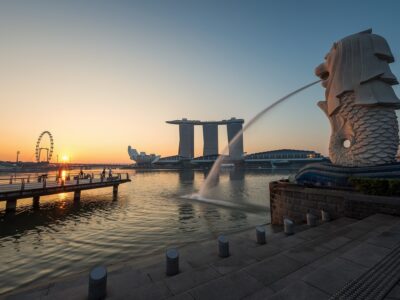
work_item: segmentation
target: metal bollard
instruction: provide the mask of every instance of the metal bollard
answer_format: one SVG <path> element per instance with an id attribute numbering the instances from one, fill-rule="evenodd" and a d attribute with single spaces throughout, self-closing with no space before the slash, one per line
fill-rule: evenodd
<path id="1" fill-rule="evenodd" d="M 179 273 L 179 254 L 177 250 L 178 249 L 173 248 L 166 250 L 166 275 L 171 276 L 175 275 Z"/>
<path id="2" fill-rule="evenodd" d="M 287 218 L 284 218 L 284 231 L 286 235 L 293 235 L 294 233 L 294 222 L 291 220 Z"/>
<path id="3" fill-rule="evenodd" d="M 218 244 L 219 252 L 219 256 L 223 258 L 228 257 L 229 257 L 230 253 L 229 252 L 229 242 L 227 238 L 225 236 L 221 235 L 218 238 Z"/>
<path id="4" fill-rule="evenodd" d="M 256 233 L 257 243 L 261 245 L 266 244 L 266 237 L 265 228 L 261 226 L 257 226 L 256 229 Z"/>
<path id="5" fill-rule="evenodd" d="M 104 266 L 99 266 L 94 268 L 90 271 L 89 280 L 88 299 L 91 300 L 96 300 L 105 299 L 107 290 L 107 270 Z"/>
<path id="6" fill-rule="evenodd" d="M 321 210 L 321 214 L 322 222 L 329 222 L 331 220 L 330 217 L 329 213 L 324 210 Z"/>
<path id="7" fill-rule="evenodd" d="M 306 217 L 307 219 L 307 225 L 311 227 L 313 227 L 317 225 L 317 217 L 314 215 L 310 213 L 307 213 Z"/>

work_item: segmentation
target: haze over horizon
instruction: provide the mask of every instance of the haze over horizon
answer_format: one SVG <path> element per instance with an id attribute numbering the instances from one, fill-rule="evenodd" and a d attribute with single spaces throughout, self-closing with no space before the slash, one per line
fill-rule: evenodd
<path id="1" fill-rule="evenodd" d="M 276 2 L 258 1 L 155 1 L 151 2 L 109 1 L 5 1 L 0 3 L 0 33 L 2 44 L 0 51 L 0 100 L 1 105 L 0 134 L 3 140 L 0 149 L 0 160 L 15 160 L 17 150 L 21 151 L 20 160 L 33 162 L 36 140 L 42 131 L 49 130 L 53 134 L 55 142 L 54 161 L 57 154 L 71 156 L 73 162 L 128 163 L 127 145 L 149 153 L 156 153 L 164 156 L 178 154 L 178 127 L 164 123 L 172 119 L 219 120 L 234 117 L 249 121 L 254 115 L 277 99 L 294 90 L 317 79 L 313 70 L 323 59 L 333 42 L 346 36 L 369 28 L 386 38 L 396 59 L 400 60 L 400 21 L 398 17 L 400 1 L 337 1 L 327 10 L 325 1 L 310 1 L 299 3 L 293 0 Z M 327 156 L 330 131 L 328 120 L 316 105 L 317 101 L 324 99 L 324 90 L 319 84 L 291 99 L 277 108 L 244 136 L 245 151 L 249 153 L 284 148 L 315 150 Z M 202 132 L 199 126 L 195 132 L 196 155 L 202 154 Z M 220 151 L 226 142 L 226 127 L 220 127 Z M 397 61 L 390 66 L 394 74 L 400 78 L 400 67 Z M 399 86 L 394 86 L 396 93 L 400 95 Z"/>

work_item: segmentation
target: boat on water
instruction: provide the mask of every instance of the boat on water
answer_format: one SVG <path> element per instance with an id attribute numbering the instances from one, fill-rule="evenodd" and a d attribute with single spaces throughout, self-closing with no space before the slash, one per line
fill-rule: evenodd
<path id="1" fill-rule="evenodd" d="M 160 159 L 160 155 L 152 154 L 147 154 L 144 152 L 139 152 L 135 149 L 130 146 L 128 146 L 128 153 L 131 160 L 135 161 L 137 165 L 149 165 L 153 164 L 159 160 Z"/>

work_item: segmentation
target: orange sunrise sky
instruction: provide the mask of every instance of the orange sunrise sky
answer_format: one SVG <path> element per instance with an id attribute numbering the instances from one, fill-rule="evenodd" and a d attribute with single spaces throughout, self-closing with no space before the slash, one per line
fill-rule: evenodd
<path id="1" fill-rule="evenodd" d="M 185 118 L 199 120 L 220 120 L 234 117 L 249 120 L 258 112 L 282 96 L 315 80 L 314 69 L 321 62 L 334 41 L 353 33 L 372 27 L 375 32 L 386 37 L 396 58 L 400 57 L 399 19 L 389 7 L 375 11 L 373 2 L 369 2 L 369 11 L 375 17 L 356 16 L 350 11 L 342 11 L 341 22 L 321 24 L 320 14 L 326 19 L 335 19 L 340 11 L 334 10 L 327 12 L 323 5 L 313 1 L 311 9 L 304 9 L 300 15 L 283 3 L 278 7 L 269 2 L 259 2 L 246 6 L 239 6 L 232 2 L 173 2 L 154 4 L 144 2 L 104 1 L 37 1 L 25 2 L 12 1 L 0 3 L 0 34 L 2 42 L 0 49 L 0 98 L 1 104 L 0 135 L 2 139 L 0 150 L 0 161 L 15 161 L 17 151 L 21 152 L 20 161 L 34 161 L 36 141 L 41 132 L 47 130 L 53 134 L 55 146 L 52 162 L 56 161 L 57 154 L 70 156 L 72 162 L 92 163 L 131 163 L 127 151 L 128 144 L 139 150 L 164 156 L 178 154 L 178 126 L 166 124 L 164 121 Z M 244 135 L 244 149 L 248 153 L 285 148 L 314 150 L 327 156 L 330 131 L 328 120 L 316 105 L 317 101 L 324 99 L 324 90 L 319 84 L 289 100 L 272 111 Z M 195 127 L 195 155 L 202 155 L 202 128 Z M 226 128 L 220 126 L 220 152 L 226 143 Z M 395 75 L 400 76 L 400 69 L 397 62 L 390 66 Z M 43 146 L 49 142 L 44 137 Z"/>

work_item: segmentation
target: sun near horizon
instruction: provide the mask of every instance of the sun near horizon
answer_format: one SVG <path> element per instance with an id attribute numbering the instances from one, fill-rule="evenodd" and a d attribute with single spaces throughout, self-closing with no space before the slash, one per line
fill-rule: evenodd
<path id="1" fill-rule="evenodd" d="M 162 7 L 147 3 L 127 3 L 116 5 L 103 1 L 82 3 L 66 2 L 5 2 L 0 5 L 0 33 L 3 43 L 0 52 L 2 67 L 0 74 L 0 96 L 1 102 L 0 135 L 3 141 L 0 153 L 0 161 L 15 161 L 17 150 L 21 161 L 34 161 L 36 141 L 40 133 L 48 129 L 54 136 L 54 151 L 52 162 L 67 152 L 71 162 L 92 163 L 131 163 L 127 151 L 128 144 L 139 150 L 164 156 L 177 155 L 179 139 L 177 126 L 169 125 L 164 121 L 185 118 L 199 120 L 221 120 L 233 117 L 242 118 L 247 122 L 260 111 L 280 97 L 316 79 L 313 69 L 322 61 L 331 43 L 339 38 L 371 27 L 389 39 L 394 54 L 400 52 L 400 40 L 393 26 L 385 25 L 394 18 L 394 9 L 377 10 L 374 3 L 356 2 L 370 8 L 364 15 L 356 16 L 349 9 L 340 11 L 340 5 L 328 11 L 320 3 L 304 4 L 298 15 L 289 3 L 280 5 L 260 2 L 245 7 L 223 2 L 158 4 Z M 244 135 L 244 148 L 247 153 L 279 149 L 308 149 L 327 155 L 330 129 L 324 114 L 315 104 L 324 97 L 324 88 L 315 86 L 273 110 Z M 318 14 L 335 20 L 339 12 L 349 17 L 344 24 L 338 23 L 334 26 L 322 26 Z M 195 155 L 201 155 L 203 146 L 201 128 L 195 128 Z M 227 144 L 226 129 L 220 128 L 219 150 Z M 400 73 L 399 64 L 394 62 L 392 69 L 394 73 Z M 43 139 L 43 148 L 49 142 Z"/>

